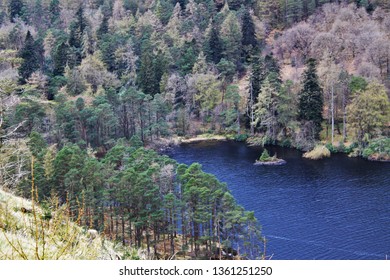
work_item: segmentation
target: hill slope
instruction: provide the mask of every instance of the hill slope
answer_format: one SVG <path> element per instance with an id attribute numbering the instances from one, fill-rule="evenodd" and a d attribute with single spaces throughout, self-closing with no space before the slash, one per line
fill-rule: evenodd
<path id="1" fill-rule="evenodd" d="M 31 201 L 15 196 L 0 189 L 0 260 L 9 259 L 70 259 L 74 260 L 81 259 L 85 260 L 100 259 L 114 259 L 121 258 L 124 254 L 118 252 L 118 248 L 111 242 L 106 241 L 93 230 L 87 231 L 83 229 L 71 221 L 67 216 L 65 208 L 60 208 L 51 213 L 47 210 L 37 207 L 33 209 Z"/>

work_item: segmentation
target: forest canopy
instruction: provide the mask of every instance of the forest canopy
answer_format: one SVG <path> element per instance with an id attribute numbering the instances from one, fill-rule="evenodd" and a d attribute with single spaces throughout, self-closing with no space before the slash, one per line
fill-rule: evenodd
<path id="1" fill-rule="evenodd" d="M 28 0 L 2 0 L 0 8 L 0 185 L 28 198 L 31 175 L 31 158 L 35 157 L 35 179 L 40 189 L 40 199 L 44 200 L 54 195 L 71 204 L 75 217 L 81 200 L 85 199 L 83 225 L 95 228 L 115 240 L 138 247 L 145 245 L 148 252 L 174 255 L 178 250 L 209 257 L 217 246 L 240 248 L 241 257 L 262 258 L 260 229 L 254 215 L 238 206 L 225 186 L 209 174 L 204 173 L 199 165 L 183 166 L 148 149 L 158 149 L 180 137 L 193 137 L 200 134 L 221 134 L 233 139 L 264 145 L 274 144 L 308 151 L 322 143 L 332 152 L 344 152 L 374 160 L 390 160 L 389 134 L 390 114 L 390 3 L 384 0 L 266 0 L 180 0 L 94 0 L 90 1 Z"/>

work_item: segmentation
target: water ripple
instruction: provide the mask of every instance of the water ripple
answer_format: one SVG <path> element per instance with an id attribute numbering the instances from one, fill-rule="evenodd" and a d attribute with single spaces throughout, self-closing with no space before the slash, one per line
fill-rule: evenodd
<path id="1" fill-rule="evenodd" d="M 171 156 L 182 163 L 200 162 L 205 171 L 215 174 L 219 180 L 226 182 L 235 197 L 246 209 L 254 211 L 263 229 L 263 233 L 269 240 L 267 244 L 267 255 L 273 255 L 273 259 L 383 259 L 390 254 L 390 165 L 386 164 L 370 162 L 360 159 L 337 155 L 322 161 L 313 161 L 302 159 L 301 153 L 295 150 L 272 147 L 267 148 L 272 154 L 277 152 L 278 156 L 286 160 L 288 165 L 275 167 L 265 166 L 254 166 L 253 162 L 260 155 L 262 150 L 256 147 L 247 147 L 239 142 L 216 143 L 184 145 L 173 151 Z"/>

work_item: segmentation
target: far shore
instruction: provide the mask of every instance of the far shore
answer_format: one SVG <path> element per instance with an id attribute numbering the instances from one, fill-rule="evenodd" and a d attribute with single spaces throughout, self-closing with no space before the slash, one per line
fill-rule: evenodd
<path id="1" fill-rule="evenodd" d="M 191 138 L 177 137 L 178 142 L 181 143 L 192 143 L 206 141 L 214 140 L 215 141 L 226 141 L 227 139 L 227 137 L 222 135 L 200 135 Z"/>

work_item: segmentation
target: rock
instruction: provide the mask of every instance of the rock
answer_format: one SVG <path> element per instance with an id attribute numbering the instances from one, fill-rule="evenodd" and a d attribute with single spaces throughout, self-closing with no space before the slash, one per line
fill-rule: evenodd
<path id="1" fill-rule="evenodd" d="M 256 165 L 268 165 L 272 166 L 279 165 L 285 165 L 287 162 L 285 160 L 281 159 L 278 159 L 274 161 L 259 161 L 255 160 L 257 161 L 253 164 Z"/>

